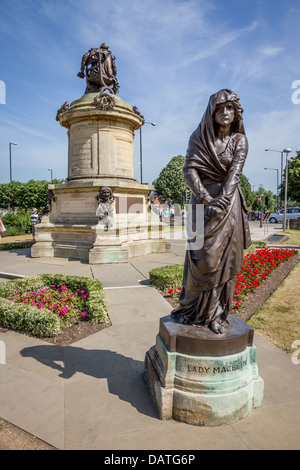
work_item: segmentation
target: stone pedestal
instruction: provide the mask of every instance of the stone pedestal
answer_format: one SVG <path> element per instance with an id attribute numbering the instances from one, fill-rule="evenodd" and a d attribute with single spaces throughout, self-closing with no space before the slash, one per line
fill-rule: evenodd
<path id="1" fill-rule="evenodd" d="M 151 394 L 158 410 L 161 419 L 172 419 L 195 425 L 213 426 L 232 423 L 247 416 L 253 408 L 262 406 L 263 400 L 263 380 L 259 377 L 256 359 L 256 349 L 253 343 L 253 330 L 235 316 L 230 315 L 230 324 L 223 335 L 216 335 L 208 329 L 201 329 L 191 325 L 184 325 L 176 323 L 170 316 L 165 317 L 160 320 L 159 334 L 156 339 L 156 344 L 146 353 L 144 375 Z"/>
<path id="2" fill-rule="evenodd" d="M 170 244 L 164 239 L 164 227 L 155 214 L 151 213 L 149 195 L 153 189 L 152 185 L 138 183 L 134 176 L 134 131 L 140 128 L 144 120 L 135 113 L 130 105 L 115 95 L 106 95 L 110 106 L 103 108 L 95 98 L 99 97 L 99 93 L 89 93 L 74 102 L 59 115 L 60 124 L 68 129 L 68 178 L 66 183 L 49 185 L 55 199 L 52 203 L 52 208 L 48 217 L 43 217 L 42 223 L 38 225 L 38 241 L 32 248 L 31 257 L 61 257 L 80 260 L 93 264 L 127 262 L 130 257 L 157 252 L 166 252 L 170 250 Z M 112 226 L 108 228 L 100 221 L 96 214 L 98 205 L 97 198 L 100 189 L 105 186 L 110 187 L 115 197 L 113 205 L 114 217 Z"/>

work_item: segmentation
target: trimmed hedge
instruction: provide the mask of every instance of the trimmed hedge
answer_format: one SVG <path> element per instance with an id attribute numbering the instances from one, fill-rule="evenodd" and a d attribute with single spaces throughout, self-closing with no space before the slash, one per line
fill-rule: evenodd
<path id="1" fill-rule="evenodd" d="M 55 336 L 61 332 L 60 321 L 59 317 L 50 312 L 46 309 L 39 310 L 36 308 L 21 304 L 15 304 L 12 302 L 2 298 L 0 298 L 0 326 L 10 328 L 17 331 L 21 331 L 34 336 L 45 337 L 50 337 Z"/>
<path id="2" fill-rule="evenodd" d="M 43 337 L 50 337 L 55 336 L 61 332 L 61 320 L 59 316 L 45 308 L 41 309 L 24 304 L 11 302 L 5 298 L 13 296 L 16 292 L 23 291 L 34 292 L 48 287 L 65 285 L 69 290 L 84 289 L 89 295 L 86 304 L 86 320 L 97 323 L 109 323 L 109 319 L 107 311 L 106 299 L 101 282 L 98 280 L 85 277 L 75 276 L 69 276 L 57 274 L 44 274 L 31 277 L 9 281 L 0 284 L 0 326 L 6 327 L 32 335 Z"/>
<path id="3" fill-rule="evenodd" d="M 149 273 L 150 279 L 151 284 L 157 288 L 161 290 L 166 290 L 172 288 L 177 288 L 182 285 L 183 269 L 183 264 L 178 264 L 176 265 L 166 266 L 152 269 Z"/>
<path id="4" fill-rule="evenodd" d="M 15 249 L 29 248 L 33 247 L 31 246 L 37 242 L 33 241 L 26 241 L 24 242 L 20 242 L 2 243 L 0 245 L 0 251 L 2 250 L 7 251 Z"/>

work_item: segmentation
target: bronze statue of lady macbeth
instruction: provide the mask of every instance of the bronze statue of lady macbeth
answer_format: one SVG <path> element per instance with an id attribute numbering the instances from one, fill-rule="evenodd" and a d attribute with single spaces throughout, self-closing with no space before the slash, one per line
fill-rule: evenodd
<path id="1" fill-rule="evenodd" d="M 199 125 L 190 138 L 183 172 L 185 181 L 193 193 L 191 203 L 193 209 L 198 204 L 205 204 L 204 229 L 204 241 L 201 248 L 187 247 L 185 261 L 182 288 L 179 307 L 171 312 L 172 317 L 179 322 L 206 326 L 216 333 L 224 333 L 230 312 L 236 276 L 242 264 L 244 248 L 248 248 L 251 242 L 247 217 L 247 207 L 239 185 L 240 178 L 248 151 L 248 144 L 244 129 L 242 117 L 243 110 L 239 102 L 239 97 L 233 91 L 224 89 L 211 96 L 205 113 Z"/>

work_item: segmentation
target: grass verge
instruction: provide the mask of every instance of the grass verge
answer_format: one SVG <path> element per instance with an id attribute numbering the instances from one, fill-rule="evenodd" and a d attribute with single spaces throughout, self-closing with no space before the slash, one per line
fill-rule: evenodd
<path id="1" fill-rule="evenodd" d="M 276 235 L 280 235 L 284 236 L 284 235 L 289 237 L 289 239 L 288 241 L 276 242 L 276 245 L 291 245 L 300 246 L 300 230 L 286 230 L 285 232 L 283 231 L 276 233 Z M 272 245 L 271 241 L 270 243 L 267 243 Z"/>

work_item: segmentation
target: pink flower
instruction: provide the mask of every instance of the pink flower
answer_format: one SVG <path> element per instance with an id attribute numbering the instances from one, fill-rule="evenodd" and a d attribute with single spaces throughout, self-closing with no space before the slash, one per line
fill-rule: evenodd
<path id="1" fill-rule="evenodd" d="M 86 317 L 84 316 L 86 316 L 86 312 L 82 312 L 82 316 Z"/>

